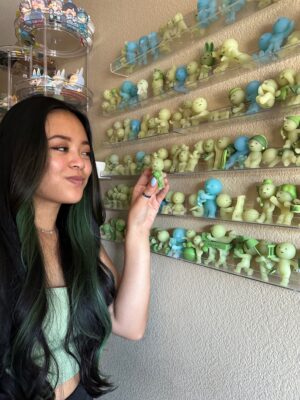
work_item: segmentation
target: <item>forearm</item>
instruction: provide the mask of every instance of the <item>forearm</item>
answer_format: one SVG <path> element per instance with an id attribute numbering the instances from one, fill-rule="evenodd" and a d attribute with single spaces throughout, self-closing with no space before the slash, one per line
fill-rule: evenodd
<path id="1" fill-rule="evenodd" d="M 143 336 L 146 326 L 148 316 L 148 312 L 150 292 L 150 256 L 149 235 L 148 231 L 141 231 L 129 228 L 125 241 L 125 254 L 124 267 L 116 298 L 114 302 L 112 320 L 113 318 L 113 332 L 118 335 L 131 339 L 139 339 Z"/>

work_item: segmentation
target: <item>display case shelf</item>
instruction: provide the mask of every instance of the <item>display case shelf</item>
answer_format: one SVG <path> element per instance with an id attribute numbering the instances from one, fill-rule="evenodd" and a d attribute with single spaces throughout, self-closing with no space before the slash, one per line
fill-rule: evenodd
<path id="1" fill-rule="evenodd" d="M 253 267 L 253 275 L 248 275 L 244 272 L 239 273 L 235 272 L 236 265 L 232 262 L 227 264 L 227 268 L 218 268 L 211 264 L 206 266 L 205 261 L 205 257 L 201 263 L 197 263 L 194 261 L 190 261 L 182 257 L 176 258 L 167 255 L 161 252 L 157 252 L 151 251 L 151 253 L 156 255 L 165 257 L 174 260 L 178 262 L 184 262 L 201 267 L 212 269 L 212 270 L 233 275 L 237 277 L 250 279 L 258 282 L 271 285 L 276 286 L 280 288 L 292 290 L 300 293 L 300 274 L 299 269 L 296 271 L 292 271 L 288 286 L 282 286 L 280 283 L 281 279 L 277 272 L 274 272 L 268 276 L 268 281 L 262 279 L 258 266 Z M 100 239 L 105 242 L 112 243 L 119 245 L 123 245 L 125 242 L 119 241 L 108 240 L 104 238 Z"/>
<path id="2" fill-rule="evenodd" d="M 225 70 L 225 71 L 216 73 L 212 72 L 206 77 L 198 80 L 194 83 L 185 85 L 186 89 L 186 92 L 178 92 L 173 89 L 166 91 L 158 96 L 150 95 L 144 100 L 134 102 L 119 109 L 108 111 L 103 110 L 103 116 L 108 117 L 119 115 L 132 110 L 136 108 L 137 109 L 145 108 L 152 105 L 175 97 L 179 97 L 195 90 L 217 84 L 223 81 L 236 77 L 237 73 L 240 76 L 251 71 L 255 71 L 264 66 L 285 60 L 287 60 L 292 57 L 297 57 L 300 53 L 300 43 L 296 43 L 291 45 L 287 45 L 277 52 L 269 55 L 258 55 L 259 51 L 258 49 L 250 53 L 258 56 L 250 62 L 243 64 L 235 64 Z M 215 64 L 214 69 L 218 67 L 218 64 Z"/>
<path id="3" fill-rule="evenodd" d="M 210 23 L 207 28 L 200 28 L 196 19 L 197 9 L 191 12 L 183 17 L 187 28 L 182 34 L 176 34 L 176 29 L 174 29 L 174 35 L 171 35 L 169 39 L 162 40 L 162 35 L 160 35 L 157 46 L 153 48 L 149 48 L 144 54 L 137 55 L 135 59 L 135 63 L 128 63 L 126 59 L 126 54 L 123 54 L 115 59 L 110 65 L 110 69 L 112 73 L 123 77 L 127 77 L 133 73 L 162 59 L 178 51 L 202 38 L 204 38 L 226 27 L 247 17 L 260 10 L 258 0 L 248 0 L 240 11 L 236 12 L 236 17 L 232 21 L 228 20 L 226 22 L 226 14 L 222 8 L 221 1 L 218 2 L 218 6 L 216 14 L 216 20 Z M 229 14 L 236 7 L 240 0 L 238 0 L 226 8 Z M 270 0 L 269 7 L 273 1 Z"/>
<path id="4" fill-rule="evenodd" d="M 298 103 L 298 97 L 299 99 L 299 104 L 287 104 L 283 102 L 282 103 L 278 102 L 270 109 L 261 109 L 259 112 L 250 114 L 232 115 L 231 107 L 225 107 L 211 111 L 212 115 L 219 115 L 219 119 L 202 121 L 199 125 L 186 128 L 174 128 L 170 133 L 164 134 L 157 134 L 145 137 L 146 138 L 139 138 L 131 140 L 125 140 L 113 143 L 108 142 L 104 142 L 103 146 L 110 148 L 122 147 L 125 145 L 135 145 L 133 144 L 162 140 L 174 137 L 174 135 L 181 136 L 188 136 L 220 126 L 223 128 L 225 126 L 252 121 L 267 120 L 277 120 L 291 113 L 300 112 L 300 96 L 295 96 L 290 98 L 290 100 L 294 99 Z M 225 118 L 225 116 L 230 116 L 230 118 Z"/>

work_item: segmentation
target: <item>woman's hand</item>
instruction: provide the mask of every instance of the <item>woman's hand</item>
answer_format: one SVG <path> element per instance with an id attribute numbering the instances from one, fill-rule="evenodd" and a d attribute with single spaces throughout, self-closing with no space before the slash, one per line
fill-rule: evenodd
<path id="1" fill-rule="evenodd" d="M 169 184 L 167 178 L 164 178 L 165 187 L 161 190 L 158 189 L 156 179 L 152 177 L 152 173 L 151 169 L 146 169 L 141 175 L 136 184 L 133 190 L 131 205 L 128 216 L 127 230 L 134 229 L 144 233 L 148 234 L 151 228 L 160 206 L 160 204 L 165 197 L 169 189 Z"/>

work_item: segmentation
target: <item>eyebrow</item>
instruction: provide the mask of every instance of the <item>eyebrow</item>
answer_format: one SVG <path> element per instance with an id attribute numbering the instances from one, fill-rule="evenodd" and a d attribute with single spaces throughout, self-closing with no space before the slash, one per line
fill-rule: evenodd
<path id="1" fill-rule="evenodd" d="M 62 139 L 70 142 L 71 140 L 71 138 L 67 136 L 63 135 L 55 135 L 53 136 L 49 138 L 48 137 L 48 141 L 52 140 L 53 139 Z M 87 141 L 82 141 L 82 144 L 90 145 L 91 144 Z"/>

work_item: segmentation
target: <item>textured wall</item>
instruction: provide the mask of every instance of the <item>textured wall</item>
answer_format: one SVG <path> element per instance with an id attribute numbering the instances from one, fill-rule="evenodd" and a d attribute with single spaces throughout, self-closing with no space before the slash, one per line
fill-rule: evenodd
<path id="1" fill-rule="evenodd" d="M 103 356 L 103 369 L 119 387 L 115 392 L 107 396 L 107 400 L 199 400 L 300 400 L 300 315 L 299 310 L 300 298 L 298 293 L 190 264 L 152 255 L 152 293 L 149 325 L 144 339 L 139 342 L 129 342 L 117 337 L 112 337 Z M 87 1 L 82 2 L 96 23 L 97 31 L 94 49 L 90 56 L 89 84 L 95 95 L 94 104 L 90 112 L 95 138 L 97 158 L 104 159 L 112 150 L 101 146 L 105 131 L 118 117 L 107 119 L 100 116 L 100 96 L 104 89 L 120 85 L 123 80 L 109 73 L 109 64 L 117 55 L 125 40 L 130 40 L 156 29 L 178 11 L 185 14 L 196 8 L 196 0 L 143 1 L 115 0 Z M 255 47 L 256 39 L 280 15 L 295 17 L 300 27 L 300 0 L 281 0 L 278 4 L 245 20 L 210 36 L 217 46 L 226 38 L 232 36 L 238 39 L 242 51 Z M 125 115 L 131 117 L 140 116 L 146 112 L 153 113 L 165 105 L 173 109 L 184 99 L 205 95 L 211 109 L 228 104 L 226 94 L 229 88 L 239 85 L 244 85 L 250 80 L 273 76 L 285 66 L 291 65 L 299 69 L 299 57 L 245 74 L 237 74 L 231 79 L 206 89 L 199 89 L 189 94 Z M 167 144 L 195 141 L 205 137 L 217 137 L 228 135 L 264 133 L 275 142 L 280 143 L 279 134 L 280 118 L 269 121 L 250 121 L 204 129 L 192 138 L 175 138 L 146 144 L 148 151 Z M 235 196 L 242 189 L 250 194 L 249 188 L 266 177 L 272 177 L 276 183 L 292 181 L 299 185 L 299 174 L 296 169 L 279 171 L 232 173 L 220 176 L 228 192 Z M 300 247 L 298 230 L 294 230 L 236 224 L 226 225 L 237 232 L 277 240 L 293 240 Z M 200 40 L 158 63 L 163 70 L 174 64 L 180 65 L 197 56 L 205 41 Z M 170 178 L 172 188 L 184 188 L 185 192 L 195 190 L 208 175 L 191 178 Z M 159 216 L 156 222 L 157 226 L 184 226 L 201 228 L 208 224 L 190 219 L 181 220 Z M 107 249 L 118 266 L 122 266 L 122 249 L 120 245 L 106 244 Z M 138 143 L 117 149 L 118 154 L 132 153 L 143 148 L 143 144 Z M 154 66 L 150 66 L 144 70 L 135 74 L 132 79 L 136 80 L 149 75 Z M 103 183 L 103 189 L 107 189 L 108 183 Z"/>

